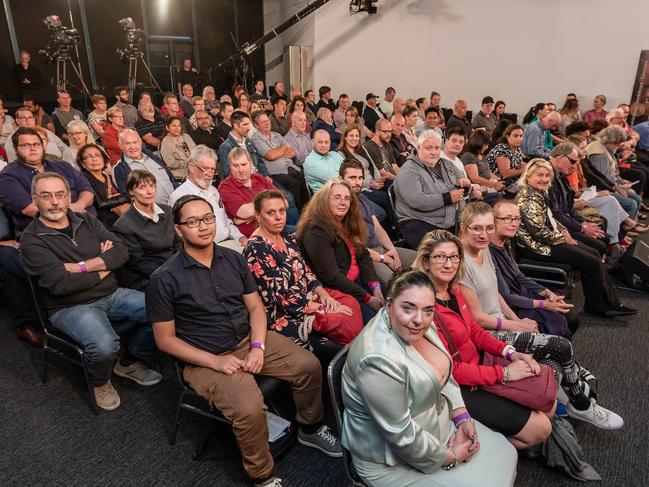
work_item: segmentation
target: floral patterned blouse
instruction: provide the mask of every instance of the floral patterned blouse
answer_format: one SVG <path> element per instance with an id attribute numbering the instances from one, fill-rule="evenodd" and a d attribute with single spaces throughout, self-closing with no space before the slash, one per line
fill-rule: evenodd
<path id="1" fill-rule="evenodd" d="M 501 177 L 495 160 L 499 157 L 504 157 L 509 159 L 511 169 L 517 169 L 523 163 L 523 155 L 520 148 L 513 149 L 508 143 L 499 143 L 487 154 L 486 159 L 490 169 L 497 177 Z"/>
<path id="2" fill-rule="evenodd" d="M 316 288 L 321 285 L 302 257 L 297 241 L 291 236 L 283 236 L 286 247 L 287 253 L 274 247 L 260 235 L 254 235 L 248 240 L 243 253 L 249 267 L 258 285 L 258 289 L 266 309 L 270 329 L 292 338 L 297 343 L 303 346 L 309 344 L 310 329 L 309 320 L 305 320 L 304 308 L 309 304 L 311 295 Z"/>

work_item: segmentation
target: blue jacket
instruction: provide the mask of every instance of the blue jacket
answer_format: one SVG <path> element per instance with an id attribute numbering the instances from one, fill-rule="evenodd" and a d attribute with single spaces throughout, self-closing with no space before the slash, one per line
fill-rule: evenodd
<path id="1" fill-rule="evenodd" d="M 230 174 L 230 167 L 228 161 L 228 155 L 232 149 L 238 146 L 237 142 L 230 133 L 227 139 L 220 146 L 218 155 L 219 159 L 219 163 L 221 168 L 220 172 L 221 180 L 225 180 Z M 246 150 L 250 153 L 252 160 L 254 166 L 259 173 L 264 176 L 269 176 L 269 174 L 265 164 L 259 155 L 253 142 L 246 136 L 245 142 Z"/>
<path id="2" fill-rule="evenodd" d="M 119 193 L 126 193 L 126 181 L 128 176 L 132 170 L 125 160 L 123 153 L 119 160 L 113 168 L 113 180 L 117 188 Z M 142 148 L 142 153 L 159 165 L 164 168 L 174 188 L 177 188 L 180 184 L 175 178 L 168 167 L 162 160 L 147 149 Z"/>

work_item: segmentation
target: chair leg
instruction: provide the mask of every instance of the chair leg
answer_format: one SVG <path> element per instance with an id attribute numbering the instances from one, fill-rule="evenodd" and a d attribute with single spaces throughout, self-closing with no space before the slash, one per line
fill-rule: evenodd
<path id="1" fill-rule="evenodd" d="M 171 433 L 169 439 L 169 443 L 171 446 L 175 445 L 176 440 L 177 436 L 177 433 L 181 419 L 182 411 L 182 395 L 178 403 L 176 410 L 174 422 Z"/>
<path id="2" fill-rule="evenodd" d="M 43 384 L 46 384 L 48 381 L 48 355 L 47 346 L 48 348 L 47 338 L 45 338 L 45 342 L 43 345 L 43 362 L 41 374 L 41 379 Z"/>

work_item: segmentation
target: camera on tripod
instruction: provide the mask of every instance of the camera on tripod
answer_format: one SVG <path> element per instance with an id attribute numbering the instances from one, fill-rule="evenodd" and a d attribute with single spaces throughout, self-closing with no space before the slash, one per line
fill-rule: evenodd
<path id="1" fill-rule="evenodd" d="M 50 37 L 49 42 L 45 49 L 37 51 L 49 60 L 54 62 L 59 58 L 67 58 L 72 50 L 80 41 L 80 34 L 76 29 L 63 26 L 60 19 L 57 15 L 50 15 L 42 21 L 47 26 Z"/>
<path id="2" fill-rule="evenodd" d="M 124 48 L 116 48 L 116 53 L 120 56 L 122 61 L 124 61 L 139 57 L 143 57 L 144 54 L 142 48 L 144 40 L 144 31 L 138 27 L 131 17 L 120 19 L 119 24 L 125 29 L 125 35 Z"/>

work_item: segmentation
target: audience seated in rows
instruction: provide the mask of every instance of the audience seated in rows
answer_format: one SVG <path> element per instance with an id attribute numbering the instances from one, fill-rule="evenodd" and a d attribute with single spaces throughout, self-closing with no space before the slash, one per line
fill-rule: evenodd
<path id="1" fill-rule="evenodd" d="M 381 176 L 390 184 L 395 178 L 399 171 L 399 167 L 390 143 L 392 135 L 392 126 L 390 121 L 386 119 L 381 119 L 376 122 L 374 130 L 374 136 L 368 139 L 363 143 L 361 152 L 374 166 L 378 168 Z"/>
<path id="2" fill-rule="evenodd" d="M 331 456 L 341 457 L 340 443 L 323 423 L 322 374 L 318 360 L 311 352 L 297 345 L 290 339 L 268 329 L 265 309 L 257 290 L 257 285 L 243 257 L 238 252 L 215 245 L 215 217 L 210 204 L 198 196 L 186 195 L 175 203 L 173 213 L 176 233 L 182 240 L 184 247 L 154 273 L 146 293 L 147 317 L 152 322 L 158 349 L 184 362 L 183 376 L 192 388 L 231 421 L 246 473 L 259 487 L 273 481 L 274 461 L 269 449 L 266 410 L 262 395 L 254 379 L 255 374 L 275 377 L 291 383 L 297 411 L 296 417 L 299 425 L 298 438 L 301 444 L 313 447 Z"/>
<path id="3" fill-rule="evenodd" d="M 220 169 L 219 173 L 221 180 L 225 180 L 230 174 L 230 169 L 228 156 L 233 149 L 238 146 L 246 149 L 250 155 L 254 172 L 257 172 L 263 176 L 269 176 L 268 170 L 260 155 L 259 155 L 253 142 L 249 137 L 252 124 L 250 117 L 245 113 L 238 110 L 232 114 L 230 120 L 232 125 L 232 129 L 229 133 L 228 137 L 221 145 L 219 149 L 219 159 Z"/>
<path id="4" fill-rule="evenodd" d="M 203 109 L 197 109 L 194 114 L 197 126 L 194 129 L 190 135 L 195 145 L 204 145 L 217 152 L 225 139 L 221 135 L 214 126 L 212 118 L 207 110 Z"/>
<path id="5" fill-rule="evenodd" d="M 90 129 L 92 135 L 96 141 L 101 141 L 105 129 L 107 125 L 106 110 L 107 112 L 107 101 L 105 95 L 97 94 L 92 96 L 91 103 L 92 101 L 93 109 L 87 116 L 86 122 Z"/>
<path id="6" fill-rule="evenodd" d="M 120 406 L 120 397 L 110 381 L 112 372 L 144 386 L 151 386 L 161 381 L 161 375 L 144 364 L 154 358 L 156 349 L 151 328 L 147 321 L 144 294 L 135 290 L 118 287 L 114 271 L 126 262 L 128 255 L 125 245 L 89 212 L 74 212 L 70 201 L 71 189 L 65 177 L 53 172 L 42 172 L 34 177 L 31 190 L 38 215 L 21 235 L 21 253 L 27 273 L 34 278 L 42 289 L 45 303 L 52 326 L 68 335 L 83 348 L 97 404 L 101 409 L 112 410 Z M 116 362 L 121 342 L 120 335 L 131 335 L 123 354 Z"/>
<path id="7" fill-rule="evenodd" d="M 114 90 L 115 102 L 112 106 L 120 109 L 124 115 L 124 123 L 126 127 L 134 129 L 138 116 L 137 108 L 129 102 L 129 92 L 127 86 L 117 86 Z"/>
<path id="8" fill-rule="evenodd" d="M 457 170 L 461 173 L 463 178 L 467 178 L 466 172 L 464 168 L 464 164 L 459 156 L 463 151 L 467 136 L 463 129 L 456 125 L 451 125 L 446 130 L 443 150 L 440 155 L 440 158 L 447 160 L 453 163 Z"/>
<path id="9" fill-rule="evenodd" d="M 15 120 L 17 128 L 7 135 L 7 139 L 4 145 L 7 158 L 7 162 L 11 162 L 17 159 L 18 156 L 12 141 L 13 134 L 20 128 L 29 128 L 33 129 L 37 127 L 35 117 L 29 108 L 21 107 L 16 110 L 16 116 Z M 47 134 L 48 144 L 45 148 L 45 153 L 49 154 L 53 154 L 60 159 L 67 146 L 62 140 L 46 127 L 40 126 Z"/>

